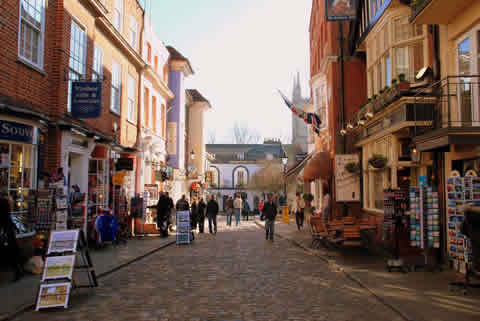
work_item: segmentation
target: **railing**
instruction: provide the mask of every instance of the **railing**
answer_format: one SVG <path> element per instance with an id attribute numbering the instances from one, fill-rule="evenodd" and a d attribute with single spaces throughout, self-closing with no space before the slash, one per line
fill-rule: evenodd
<path id="1" fill-rule="evenodd" d="M 434 83 L 428 87 L 418 91 L 415 97 L 415 119 L 417 119 L 417 113 L 421 110 L 421 106 L 427 102 L 426 99 L 436 98 L 434 105 L 432 118 L 433 120 L 432 129 L 451 128 L 463 128 L 480 127 L 480 101 L 479 97 L 480 87 L 480 76 L 476 75 L 457 75 L 455 76 L 449 76 L 439 81 Z M 420 127 L 415 127 L 415 136 L 424 134 L 427 129 L 420 130 Z"/>
<path id="2" fill-rule="evenodd" d="M 414 20 L 417 16 L 432 0 L 413 0 L 411 4 L 412 12 L 410 19 L 410 21 Z"/>

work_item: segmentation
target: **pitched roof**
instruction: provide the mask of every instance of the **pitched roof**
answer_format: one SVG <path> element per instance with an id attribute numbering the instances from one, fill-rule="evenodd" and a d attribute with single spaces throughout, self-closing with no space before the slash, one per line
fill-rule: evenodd
<path id="1" fill-rule="evenodd" d="M 210 103 L 198 90 L 194 89 L 187 89 L 186 91 L 190 96 L 194 102 L 206 102 L 211 107 Z"/>
<path id="2" fill-rule="evenodd" d="M 171 46 L 166 46 L 166 47 L 170 54 L 170 59 L 177 60 L 186 61 L 193 75 L 194 73 L 194 72 L 189 60 L 178 51 L 178 50 Z"/>

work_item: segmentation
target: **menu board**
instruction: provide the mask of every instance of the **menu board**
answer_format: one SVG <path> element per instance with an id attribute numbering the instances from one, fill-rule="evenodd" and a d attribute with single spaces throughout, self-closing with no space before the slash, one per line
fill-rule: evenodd
<path id="1" fill-rule="evenodd" d="M 352 162 L 359 164 L 359 160 L 358 155 L 354 154 L 346 154 L 342 155 L 335 155 L 335 171 L 336 201 L 339 202 L 360 202 L 360 175 L 356 173 L 350 173 L 345 169 L 345 165 Z"/>
<path id="2" fill-rule="evenodd" d="M 71 288 L 71 283 L 65 282 L 66 283 L 44 284 L 40 285 L 40 291 L 38 297 L 36 308 L 37 311 L 43 308 L 62 307 L 67 308 L 68 304 L 69 296 Z"/>
<path id="3" fill-rule="evenodd" d="M 191 237 L 190 216 L 190 212 L 188 211 L 178 211 L 176 215 L 177 219 L 177 232 L 176 243 L 179 244 L 189 244 L 191 241 Z"/>
<path id="4" fill-rule="evenodd" d="M 73 272 L 75 261 L 75 255 L 70 255 L 68 256 L 61 256 L 47 257 L 46 260 L 42 278 L 42 281 L 53 279 L 59 279 L 66 278 L 71 280 Z"/>

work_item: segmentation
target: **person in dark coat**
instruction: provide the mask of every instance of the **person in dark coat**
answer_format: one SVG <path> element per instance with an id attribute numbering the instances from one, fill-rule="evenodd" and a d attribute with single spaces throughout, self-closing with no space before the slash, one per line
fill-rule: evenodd
<path id="1" fill-rule="evenodd" d="M 267 203 L 266 201 L 263 208 L 263 216 L 265 216 L 265 220 L 266 240 L 270 240 L 273 241 L 274 233 L 275 220 L 277 213 L 277 207 L 274 201 L 274 196 L 271 194 L 269 194 Z"/>
<path id="2" fill-rule="evenodd" d="M 215 195 L 211 195 L 210 200 L 208 201 L 206 210 L 209 224 L 209 230 L 210 234 L 214 233 L 215 235 L 217 232 L 217 215 L 219 211 L 219 207 L 218 203 L 215 199 Z M 212 232 L 212 225 L 214 225 L 214 232 Z"/>
<path id="3" fill-rule="evenodd" d="M 197 216 L 199 228 L 199 233 L 204 233 L 205 212 L 206 206 L 206 205 L 203 199 L 204 198 L 201 198 L 198 204 L 198 212 Z"/>
<path id="4" fill-rule="evenodd" d="M 196 199 L 194 197 L 191 204 L 191 209 L 190 218 L 192 230 L 197 230 L 198 216 L 198 203 Z"/>
<path id="5" fill-rule="evenodd" d="M 3 262 L 7 262 L 15 271 L 15 281 L 18 281 L 24 274 L 23 268 L 21 260 L 20 251 L 16 242 L 16 227 L 12 220 L 10 216 L 10 205 L 8 199 L 4 197 L 0 197 L 0 256 Z"/>
<path id="6" fill-rule="evenodd" d="M 168 235 L 168 219 L 170 211 L 170 203 L 168 198 L 166 194 L 162 193 L 160 194 L 159 200 L 157 204 L 157 226 L 160 231 L 161 236 L 163 237 L 167 237 Z"/>
<path id="7" fill-rule="evenodd" d="M 165 194 L 168 199 L 169 207 L 168 219 L 168 223 L 169 225 L 172 224 L 172 213 L 175 207 L 174 203 L 172 198 L 170 197 L 168 192 L 165 193 Z"/>

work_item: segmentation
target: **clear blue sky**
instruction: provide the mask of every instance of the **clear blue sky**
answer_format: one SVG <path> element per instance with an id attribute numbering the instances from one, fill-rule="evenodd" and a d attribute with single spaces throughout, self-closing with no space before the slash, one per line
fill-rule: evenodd
<path id="1" fill-rule="evenodd" d="M 311 4 L 311 0 L 140 0 L 147 2 L 147 15 L 151 12 L 158 36 L 168 45 L 172 45 L 189 59 L 196 73 L 187 82 L 187 88 L 196 88 L 211 102 L 213 109 L 207 114 L 207 127 L 216 131 L 219 142 L 227 142 L 229 130 L 236 121 L 257 129 L 265 137 L 286 137 L 291 135 L 291 114 L 276 92 L 277 88 L 290 95 L 295 73 L 300 71 L 304 95 L 308 95 L 309 63 L 309 40 L 308 29 Z"/>

